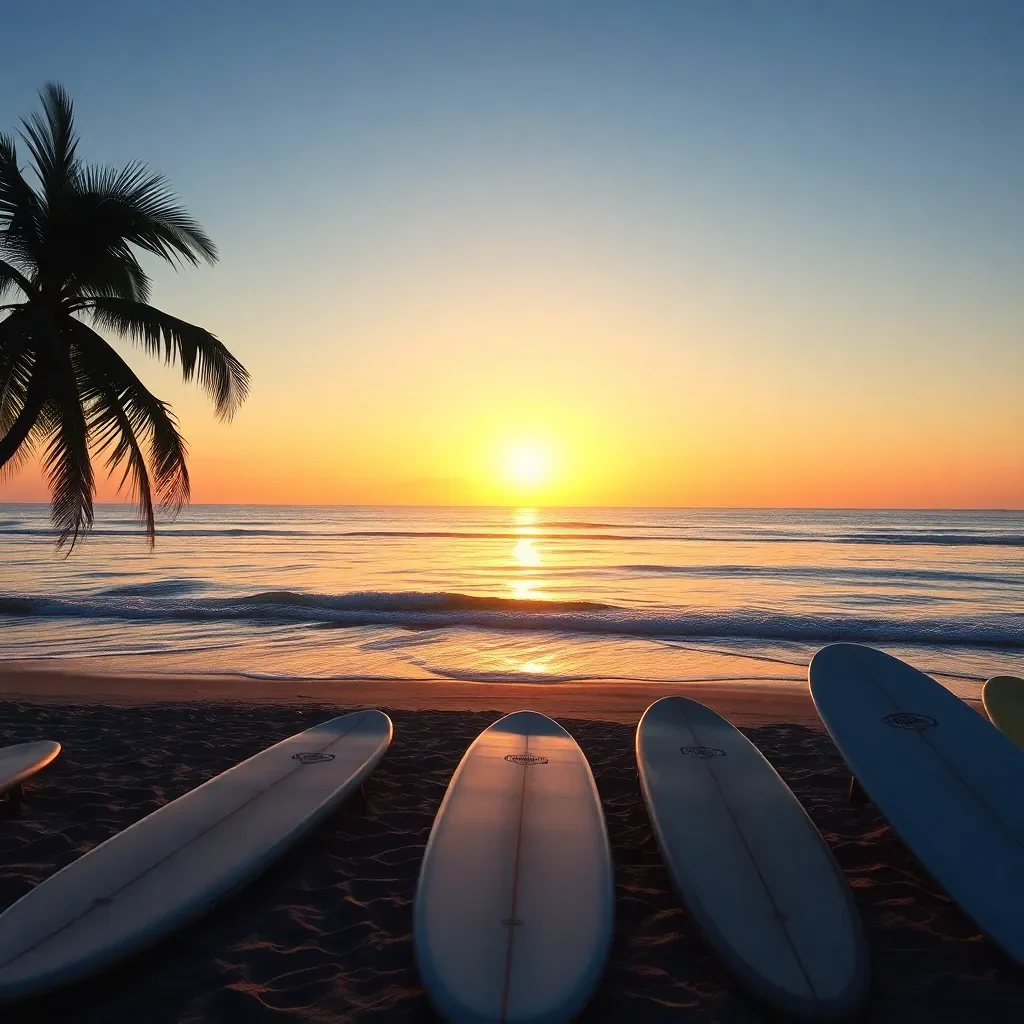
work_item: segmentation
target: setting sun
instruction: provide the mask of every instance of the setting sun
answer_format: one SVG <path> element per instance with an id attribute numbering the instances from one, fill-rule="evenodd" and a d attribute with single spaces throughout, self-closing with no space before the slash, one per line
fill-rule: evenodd
<path id="1" fill-rule="evenodd" d="M 505 477 L 511 485 L 520 490 L 530 490 L 538 488 L 549 480 L 552 466 L 551 453 L 547 448 L 537 442 L 519 442 L 509 447 L 504 454 L 503 469 Z"/>

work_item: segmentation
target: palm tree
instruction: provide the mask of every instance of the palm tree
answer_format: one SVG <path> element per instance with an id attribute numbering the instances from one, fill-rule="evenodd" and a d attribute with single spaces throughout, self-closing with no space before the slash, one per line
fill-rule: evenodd
<path id="1" fill-rule="evenodd" d="M 0 299 L 16 291 L 20 300 L 0 307 L 0 474 L 11 472 L 38 450 L 51 494 L 51 515 L 60 547 L 73 545 L 92 526 L 95 486 L 92 458 L 105 455 L 108 474 L 123 468 L 120 484 L 136 502 L 151 546 L 155 539 L 154 499 L 173 514 L 189 501 L 187 449 L 169 405 L 152 395 L 118 353 L 95 329 L 110 331 L 179 367 L 186 382 L 195 379 L 211 395 L 220 418 L 230 418 L 248 393 L 249 373 L 213 334 L 148 305 L 150 282 L 139 261 L 138 249 L 180 266 L 216 262 L 217 249 L 199 224 L 183 208 L 163 177 L 137 162 L 120 169 L 82 164 L 78 157 L 71 99 L 60 85 L 49 83 L 41 91 L 42 111 L 23 121 L 20 136 L 32 157 L 35 187 L 21 174 L 14 137 L 0 134 Z"/>

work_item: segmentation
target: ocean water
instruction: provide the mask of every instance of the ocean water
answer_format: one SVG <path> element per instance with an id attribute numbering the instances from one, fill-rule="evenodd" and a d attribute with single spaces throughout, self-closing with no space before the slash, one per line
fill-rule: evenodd
<path id="1" fill-rule="evenodd" d="M 234 672 L 260 678 L 466 679 L 493 683 L 601 679 L 674 682 L 738 680 L 805 681 L 807 663 L 817 647 L 839 639 L 869 643 L 906 658 L 965 696 L 976 696 L 990 674 L 1024 672 L 1024 514 L 1013 512 L 429 508 L 194 506 L 163 527 L 151 552 L 126 506 L 100 506 L 94 533 L 67 558 L 55 550 L 45 505 L 0 505 L 0 659 L 83 659 L 102 672 Z"/>

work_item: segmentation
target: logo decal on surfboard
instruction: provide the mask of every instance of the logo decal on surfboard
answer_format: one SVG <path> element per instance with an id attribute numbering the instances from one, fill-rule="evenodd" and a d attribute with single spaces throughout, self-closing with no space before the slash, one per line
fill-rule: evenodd
<path id="1" fill-rule="evenodd" d="M 899 712 L 891 714 L 883 718 L 883 722 L 890 727 L 918 731 L 937 726 L 937 720 L 930 716 L 914 713 Z"/>
<path id="2" fill-rule="evenodd" d="M 320 763 L 334 760 L 336 755 L 320 752 L 303 752 L 292 755 L 292 759 L 297 760 L 304 764 Z"/>
<path id="3" fill-rule="evenodd" d="M 526 753 L 520 754 L 511 754 L 505 756 L 505 760 L 515 764 L 532 766 L 548 763 L 548 758 Z"/>
<path id="4" fill-rule="evenodd" d="M 702 759 L 707 759 L 720 756 L 727 756 L 723 749 L 701 746 L 685 746 L 680 748 L 681 753 L 687 756 L 696 757 Z"/>

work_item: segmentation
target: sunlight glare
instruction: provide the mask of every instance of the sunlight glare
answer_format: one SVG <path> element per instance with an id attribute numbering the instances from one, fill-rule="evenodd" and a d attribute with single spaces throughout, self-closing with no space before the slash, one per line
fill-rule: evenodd
<path id="1" fill-rule="evenodd" d="M 533 527 L 537 525 L 538 519 L 538 515 L 536 510 L 531 508 L 520 508 L 515 510 L 513 515 L 514 525 L 517 529 L 525 527 Z"/>
<path id="2" fill-rule="evenodd" d="M 529 661 L 524 663 L 519 667 L 519 671 L 523 673 L 527 673 L 536 675 L 548 673 L 548 668 L 546 664 L 540 661 Z"/>
<path id="3" fill-rule="evenodd" d="M 551 459 L 549 450 L 544 446 L 536 442 L 518 442 L 507 449 L 504 460 L 504 472 L 509 484 L 520 490 L 532 490 L 547 482 L 551 473 Z"/>
<path id="4" fill-rule="evenodd" d="M 536 600 L 541 599 L 541 595 L 536 592 L 534 588 L 534 582 L 529 579 L 517 579 L 510 581 L 510 587 L 513 599 L 518 600 Z"/>
<path id="5" fill-rule="evenodd" d="M 541 557 L 534 544 L 533 538 L 523 538 L 517 542 L 513 549 L 513 555 L 519 565 L 526 567 L 535 567 L 541 565 Z"/>

